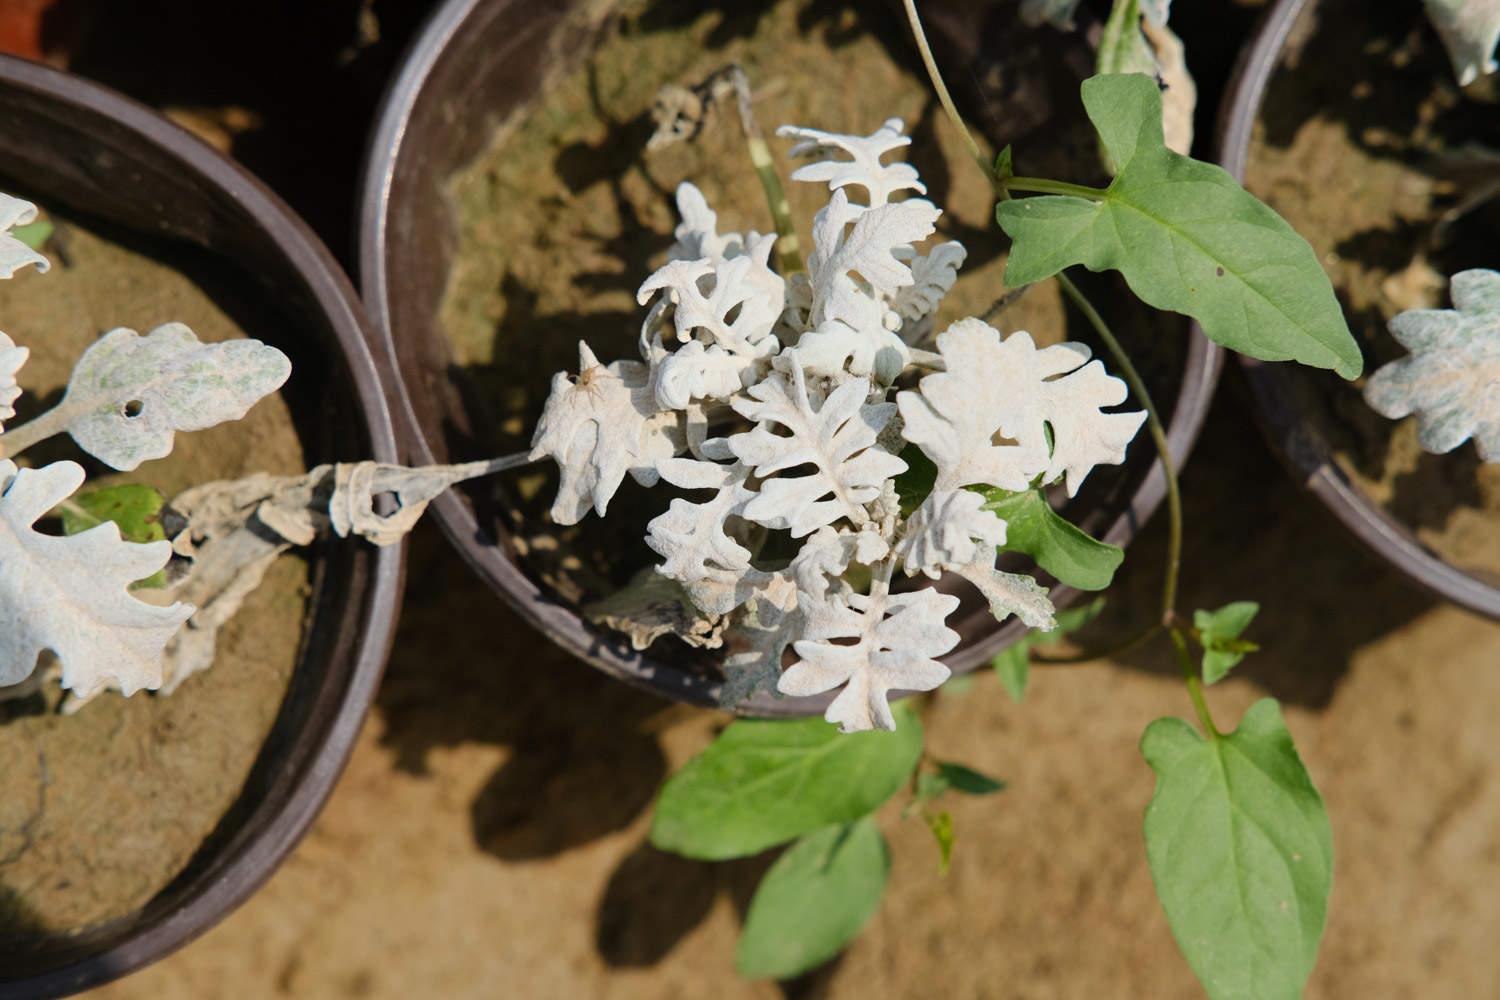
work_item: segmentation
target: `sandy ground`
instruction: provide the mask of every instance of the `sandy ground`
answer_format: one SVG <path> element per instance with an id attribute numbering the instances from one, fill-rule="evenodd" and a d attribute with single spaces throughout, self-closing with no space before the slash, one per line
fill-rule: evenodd
<path id="1" fill-rule="evenodd" d="M 964 694 L 934 697 L 924 713 L 932 751 L 1006 778 L 1010 788 L 996 797 L 955 803 L 959 840 L 951 874 L 940 879 L 928 833 L 916 822 L 883 816 L 896 855 L 889 895 L 870 928 L 841 961 L 788 986 L 738 981 L 731 970 L 740 913 L 766 859 L 716 866 L 678 860 L 645 846 L 652 797 L 663 776 L 704 745 L 722 716 L 664 705 L 572 662 L 515 620 L 452 559 L 430 527 L 417 540 L 405 622 L 386 682 L 348 771 L 310 837 L 258 897 L 201 940 L 153 968 L 100 991 L 99 996 L 161 1000 L 202 996 L 855 997 L 1194 997 L 1201 994 L 1178 955 L 1151 888 L 1139 827 L 1153 782 L 1134 745 L 1151 718 L 1189 709 L 1159 647 L 1125 663 L 1040 671 L 1026 705 L 1013 706 L 989 677 Z M 1268 692 L 1288 703 L 1288 719 L 1333 815 L 1338 863 L 1331 916 L 1311 998 L 1490 996 L 1500 965 L 1493 944 L 1500 917 L 1500 752 L 1489 723 L 1500 707 L 1500 627 L 1431 601 L 1365 553 L 1270 460 L 1233 391 L 1224 393 L 1186 481 L 1190 519 L 1185 606 L 1253 596 L 1266 604 L 1254 634 L 1267 647 L 1211 696 L 1222 724 Z M 1158 522 L 1134 548 L 1110 618 L 1133 614 L 1153 598 L 1162 532 Z"/>

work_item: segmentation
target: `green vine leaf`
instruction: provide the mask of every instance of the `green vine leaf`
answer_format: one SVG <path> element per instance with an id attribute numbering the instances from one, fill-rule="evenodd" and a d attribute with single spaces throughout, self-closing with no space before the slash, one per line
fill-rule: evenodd
<path id="1" fill-rule="evenodd" d="M 1095 591 L 1107 588 L 1124 557 L 1123 549 L 1094 539 L 1055 512 L 1039 488 L 1016 493 L 988 488 L 983 491 L 987 500 L 986 507 L 1006 522 L 1006 539 L 1000 548 L 1026 554 L 1061 582 L 1081 590 Z"/>
<path id="2" fill-rule="evenodd" d="M 931 803 L 950 791 L 971 796 L 981 796 L 993 794 L 1003 790 L 1006 786 L 1004 782 L 990 777 L 964 765 L 952 762 L 935 761 L 935 770 L 918 774 L 913 806 Z"/>
<path id="3" fill-rule="evenodd" d="M 992 778 L 964 765 L 952 762 L 939 761 L 934 776 L 941 785 L 940 793 L 950 790 L 966 795 L 981 796 L 997 793 L 1006 787 L 1004 782 Z"/>
<path id="4" fill-rule="evenodd" d="M 804 836 L 774 863 L 761 882 L 751 902 L 737 950 L 737 969 L 743 977 L 787 979 L 807 971 L 835 956 L 863 928 L 877 908 L 888 878 L 890 863 L 889 847 L 872 818 L 866 817 L 851 824 L 827 827 Z"/>
<path id="5" fill-rule="evenodd" d="M 1178 945 L 1213 1000 L 1297 1000 L 1314 965 L 1332 883 L 1332 836 L 1324 804 L 1302 763 L 1275 700 L 1265 699 L 1251 707 L 1234 733 L 1206 740 L 1181 719 L 1163 718 L 1147 727 L 1140 749 L 1157 777 L 1156 791 L 1145 817 L 1146 848 L 1154 882 Z"/>
<path id="6" fill-rule="evenodd" d="M 1259 648 L 1255 643 L 1239 638 L 1260 610 L 1257 602 L 1241 601 L 1229 604 L 1215 611 L 1198 610 L 1194 612 L 1194 627 L 1203 650 L 1202 675 L 1204 683 L 1211 685 L 1221 680 L 1251 652 L 1255 652 Z"/>
<path id="7" fill-rule="evenodd" d="M 1105 599 L 1100 597 L 1086 605 L 1056 613 L 1056 628 L 1049 631 L 1032 630 L 992 658 L 992 666 L 1010 697 L 1018 704 L 1023 701 L 1029 678 L 1031 650 L 1052 643 L 1081 628 L 1100 614 L 1105 606 Z"/>
<path id="8" fill-rule="evenodd" d="M 94 490 L 80 494 L 59 508 L 64 533 L 69 536 L 79 534 L 107 522 L 116 524 L 123 540 L 135 543 L 146 543 L 164 540 L 166 536 L 161 521 L 161 512 L 166 503 L 163 495 L 153 487 L 141 484 L 124 484 Z M 166 586 L 165 570 L 160 570 L 151 576 L 132 585 L 131 589 L 157 589 Z"/>
<path id="9" fill-rule="evenodd" d="M 1171 152 L 1163 142 L 1161 94 L 1153 78 L 1140 74 L 1093 77 L 1082 84 L 1083 102 L 1118 173 L 1108 188 L 1097 192 L 1014 199 L 998 204 L 997 220 L 1014 242 L 1006 272 L 1006 283 L 1013 287 L 1041 280 L 1077 263 L 1095 271 L 1118 270 L 1144 303 L 1194 317 L 1215 342 L 1264 361 L 1290 360 L 1334 370 L 1349 380 L 1360 374 L 1364 360 L 1313 249 L 1276 213 L 1240 187 L 1224 169 Z"/>
<path id="10" fill-rule="evenodd" d="M 715 742 L 664 784 L 649 838 L 655 847 L 700 860 L 722 860 L 754 854 L 828 825 L 849 823 L 874 811 L 908 782 L 920 758 L 923 743 L 921 723 L 909 706 L 894 707 L 895 732 L 872 731 L 844 735 L 820 718 L 790 722 L 745 720 L 731 723 Z"/>

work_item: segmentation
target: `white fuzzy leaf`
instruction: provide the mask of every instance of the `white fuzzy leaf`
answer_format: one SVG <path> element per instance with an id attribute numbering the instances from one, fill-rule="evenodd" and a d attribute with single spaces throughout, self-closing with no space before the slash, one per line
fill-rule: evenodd
<path id="1" fill-rule="evenodd" d="M 32 672 L 42 650 L 50 650 L 62 661 L 62 685 L 85 696 L 110 683 L 128 694 L 161 685 L 163 649 L 193 611 L 189 605 L 154 607 L 131 596 L 127 586 L 160 570 L 172 555 L 169 543 L 133 544 L 122 541 L 112 521 L 71 537 L 45 536 L 34 531 L 35 522 L 73 494 L 84 481 L 84 470 L 73 462 L 60 462 L 36 470 L 0 470 L 0 479 L 10 479 L 0 500 L 0 636 L 0 685 L 18 683 Z"/>
<path id="2" fill-rule="evenodd" d="M 727 399 L 757 377 L 764 357 L 757 355 L 740 355 L 727 350 L 718 344 L 705 345 L 701 340 L 692 340 L 669 353 L 657 338 L 649 347 L 652 368 L 651 381 L 653 397 L 657 405 L 670 410 L 685 410 L 696 401 Z M 775 342 L 773 338 L 766 346 L 775 349 Z"/>
<path id="3" fill-rule="evenodd" d="M 753 589 L 766 576 L 751 567 L 751 553 L 726 531 L 726 521 L 733 516 L 740 516 L 756 494 L 745 485 L 751 471 L 743 464 L 725 465 L 675 458 L 661 462 L 660 469 L 666 481 L 686 489 L 717 489 L 715 497 L 698 504 L 682 498 L 672 499 L 667 511 L 649 522 L 646 543 L 665 560 L 656 571 L 680 583 L 698 607 L 709 614 L 724 615 L 748 600 Z"/>
<path id="4" fill-rule="evenodd" d="M 820 600 L 827 598 L 830 580 L 838 580 L 853 562 L 871 566 L 890 553 L 890 546 L 872 524 L 863 529 L 858 531 L 839 530 L 829 526 L 822 527 L 806 539 L 788 568 L 798 590 Z"/>
<path id="5" fill-rule="evenodd" d="M 772 528 L 789 529 L 796 538 L 846 517 L 858 525 L 869 519 L 862 506 L 879 497 L 885 481 L 906 470 L 906 463 L 875 445 L 877 436 L 895 412 L 893 404 L 865 404 L 869 383 L 855 378 L 838 387 L 815 410 L 801 369 L 794 364 L 790 376 L 775 372 L 749 390 L 750 399 L 738 399 L 732 404 L 737 412 L 758 424 L 752 431 L 731 436 L 727 442 L 732 452 L 761 478 L 803 466 L 812 466 L 811 474 L 765 479 L 758 495 L 745 506 L 742 516 Z M 775 427 L 785 428 L 789 435 L 776 432 Z"/>
<path id="6" fill-rule="evenodd" d="M 50 264 L 47 259 L 9 232 L 15 227 L 35 222 L 38 213 L 36 207 L 31 203 L 0 192 L 0 278 L 11 278 L 21 267 L 34 264 L 39 272 L 48 271 Z"/>
<path id="7" fill-rule="evenodd" d="M 718 260 L 741 256 L 745 253 L 746 240 L 742 234 L 733 232 L 722 234 L 717 233 L 717 215 L 709 206 L 701 191 L 689 181 L 681 182 L 676 191 L 676 202 L 681 221 L 674 231 L 676 241 L 668 250 L 668 260 L 696 261 L 705 258 Z"/>
<path id="8" fill-rule="evenodd" d="M 791 174 L 791 180 L 827 184 L 831 191 L 838 191 L 851 184 L 865 188 L 868 200 L 864 208 L 874 208 L 887 204 L 893 194 L 903 190 L 926 191 L 915 168 L 904 162 L 882 164 L 881 159 L 885 154 L 910 145 L 911 138 L 903 134 L 904 124 L 900 118 L 890 118 L 875 132 L 868 136 L 853 136 L 788 125 L 778 128 L 777 135 L 799 140 L 788 153 L 793 157 L 842 152 L 850 156 L 849 160 L 829 159 L 801 166 Z"/>
<path id="9" fill-rule="evenodd" d="M 17 380 L 19 370 L 30 356 L 27 348 L 17 346 L 5 333 L 0 332 L 0 432 L 3 432 L 3 423 L 16 415 L 13 405 L 22 393 Z"/>
<path id="10" fill-rule="evenodd" d="M 640 285 L 636 300 L 643 306 L 660 290 L 675 305 L 674 320 L 678 340 L 685 343 L 698 337 L 747 357 L 758 357 L 766 352 L 756 346 L 769 338 L 785 304 L 785 284 L 782 278 L 769 268 L 768 260 L 776 238 L 771 235 L 760 237 L 754 236 L 748 253 L 729 259 L 671 260 Z M 732 321 L 728 317 L 731 312 L 737 313 Z"/>
<path id="11" fill-rule="evenodd" d="M 1428 15 L 1447 49 L 1460 85 L 1467 86 L 1483 75 L 1494 73 L 1500 67 L 1495 58 L 1496 47 L 1500 42 L 1500 0 L 1425 0 Z"/>
<path id="12" fill-rule="evenodd" d="M 921 447 L 938 468 L 937 489 L 952 489 L 977 483 L 1015 491 L 1027 490 L 1038 475 L 1048 482 L 1065 476 L 1069 495 L 1074 495 L 1090 470 L 1099 463 L 1118 463 L 1145 418 L 1144 412 L 1106 413 L 1100 408 L 1125 401 L 1127 393 L 1124 382 L 1106 374 L 1100 361 L 1088 362 L 1089 350 L 1081 344 L 1060 344 L 1038 350 L 1028 333 L 1019 331 L 1002 340 L 998 332 L 978 319 L 961 319 L 936 339 L 947 371 L 923 377 L 918 390 L 898 394 L 905 439 Z M 1049 457 L 1046 427 L 1051 426 L 1054 443 Z"/>
<path id="13" fill-rule="evenodd" d="M 795 348 L 781 355 L 788 370 L 794 353 L 796 362 L 806 373 L 841 380 L 845 373 L 866 378 L 872 378 L 881 385 L 890 385 L 906 369 L 910 356 L 908 346 L 898 335 L 880 326 L 866 327 L 859 331 L 840 320 L 828 320 L 815 330 L 803 334 Z"/>
<path id="14" fill-rule="evenodd" d="M 890 690 L 926 691 L 935 688 L 950 676 L 948 668 L 934 659 L 956 647 L 960 636 L 944 624 L 946 617 L 960 604 L 957 598 L 929 588 L 910 593 L 890 594 L 879 590 L 871 595 L 851 594 L 846 605 L 808 600 L 803 612 L 807 620 L 802 638 L 792 644 L 799 661 L 782 674 L 777 688 L 785 694 L 805 696 L 845 687 L 829 706 L 825 718 L 847 732 L 875 729 L 894 730 L 895 725 L 888 702 Z M 853 644 L 829 641 L 853 639 Z"/>
<path id="15" fill-rule="evenodd" d="M 1006 539 L 1006 525 L 998 516 L 984 508 L 985 498 L 980 494 L 970 490 L 934 489 L 907 521 L 902 536 L 894 548 L 908 575 L 924 574 L 933 579 L 939 578 L 943 571 L 969 565 L 979 561 L 993 562 L 998 548 Z"/>
<path id="16" fill-rule="evenodd" d="M 936 313 L 944 297 L 956 282 L 957 272 L 966 259 L 966 249 L 958 242 L 950 241 L 937 246 L 928 254 L 916 257 L 911 263 L 912 283 L 898 290 L 891 304 L 908 325 L 916 324 Z M 912 342 L 912 337 L 906 337 L 907 342 Z"/>
<path id="17" fill-rule="evenodd" d="M 175 432 L 206 429 L 223 422 L 240 419 L 261 398 L 279 388 L 291 374 L 291 363 L 281 351 L 254 340 L 237 340 L 216 344 L 201 344 L 187 325 L 171 323 L 158 327 L 144 337 L 123 327 L 106 333 L 79 358 L 57 413 L 80 448 L 122 472 L 171 453 Z"/>
<path id="18" fill-rule="evenodd" d="M 954 570 L 977 587 L 989 603 L 991 613 L 997 621 L 1003 621 L 1013 613 L 1030 627 L 1044 632 L 1055 629 L 1054 607 L 1048 596 L 1048 591 L 1029 576 L 1004 572 L 993 567 L 995 552 L 982 555 L 971 565 L 953 567 Z"/>
<path id="19" fill-rule="evenodd" d="M 1169 21 L 1171 0 L 1139 0 L 1139 9 L 1144 18 L 1153 25 L 1163 26 Z"/>
<path id="20" fill-rule="evenodd" d="M 865 210 L 851 205 L 841 188 L 815 217 L 813 229 L 813 249 L 807 264 L 814 294 L 808 322 L 815 328 L 828 319 L 842 319 L 858 330 L 869 308 L 856 300 L 873 292 L 880 299 L 892 297 L 902 288 L 913 283 L 912 270 L 899 258 L 912 256 L 911 246 L 932 234 L 940 211 L 927 200 L 915 199 Z M 850 276 L 857 274 L 863 286 Z"/>
<path id="21" fill-rule="evenodd" d="M 657 482 L 656 464 L 680 451 L 676 418 L 661 419 L 651 388 L 648 367 L 640 362 L 619 361 L 603 367 L 585 343 L 579 342 L 579 375 L 576 380 L 563 371 L 554 375 L 550 394 L 532 440 L 531 460 L 551 456 L 561 468 L 559 492 L 550 512 L 555 522 L 566 525 L 577 524 L 591 506 L 601 517 L 627 472 L 646 486 Z"/>
<path id="22" fill-rule="evenodd" d="M 1454 274 L 1450 285 L 1455 310 L 1410 310 L 1395 317 L 1388 326 L 1397 340 L 1412 353 L 1382 367 L 1368 381 L 1363 393 L 1370 406 L 1382 415 L 1395 420 L 1415 413 L 1418 418 L 1420 444 L 1429 452 L 1446 454 L 1473 436 L 1483 461 L 1500 463 L 1500 271 L 1474 269 Z"/>

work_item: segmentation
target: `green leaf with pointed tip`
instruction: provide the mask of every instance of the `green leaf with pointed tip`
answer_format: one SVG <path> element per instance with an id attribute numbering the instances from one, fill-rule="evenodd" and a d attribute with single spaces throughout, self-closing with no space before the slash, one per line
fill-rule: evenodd
<path id="1" fill-rule="evenodd" d="M 923 812 L 922 817 L 925 824 L 933 835 L 937 843 L 940 855 L 939 862 L 939 875 L 946 875 L 949 871 L 955 839 L 954 821 L 950 812 L 945 810 L 935 813 Z"/>
<path id="2" fill-rule="evenodd" d="M 1006 271 L 1006 284 L 1015 287 L 1040 280 L 1078 263 L 1093 271 L 1118 270 L 1144 303 L 1195 317 L 1212 340 L 1237 351 L 1267 361 L 1290 360 L 1334 370 L 1350 380 L 1360 374 L 1364 362 L 1314 250 L 1275 212 L 1247 192 L 1223 169 L 1177 154 L 1163 145 L 1161 93 L 1153 79 L 1141 74 L 1095 76 L 1082 84 L 1083 102 L 1118 173 L 1097 199 L 1074 196 L 1029 197 L 1001 202 L 996 211 L 999 223 L 1014 242 Z"/>
<path id="3" fill-rule="evenodd" d="M 1181 950 L 1213 1000 L 1298 1000 L 1316 959 L 1332 884 L 1332 836 L 1324 804 L 1302 763 L 1275 700 L 1265 699 L 1251 707 L 1234 733 L 1206 740 L 1181 719 L 1163 718 L 1148 726 L 1140 747 L 1157 778 L 1156 791 L 1144 819 L 1147 853 L 1156 889 Z"/>
<path id="4" fill-rule="evenodd" d="M 1154 76 L 1158 71 L 1158 63 L 1141 28 L 1142 15 L 1139 0 L 1115 0 L 1111 13 L 1102 31 L 1096 58 L 1096 71 L 1101 74 L 1140 73 Z"/>
<path id="5" fill-rule="evenodd" d="M 974 796 L 988 795 L 1001 791 L 1006 787 L 1004 782 L 989 777 L 967 766 L 952 762 L 937 761 L 935 772 L 924 772 L 918 776 L 916 796 L 918 802 L 931 802 L 949 791 Z"/>
<path id="6" fill-rule="evenodd" d="M 1229 604 L 1215 611 L 1198 610 L 1194 612 L 1194 628 L 1203 651 L 1202 664 L 1202 676 L 1205 684 L 1215 684 L 1240 663 L 1245 655 L 1258 649 L 1257 644 L 1239 638 L 1260 610 L 1257 602 L 1241 601 Z"/>
<path id="7" fill-rule="evenodd" d="M 831 826 L 805 835 L 770 867 L 751 901 L 737 951 L 737 971 L 746 978 L 788 978 L 799 975 L 832 958 L 857 935 L 877 909 L 888 877 L 890 862 L 889 847 L 873 820 L 867 817 L 847 826 Z"/>
<path id="8" fill-rule="evenodd" d="M 994 175 L 1002 185 L 1014 174 L 1013 163 L 1013 153 L 1011 145 L 1007 144 L 997 155 L 994 166 Z"/>
<path id="9" fill-rule="evenodd" d="M 1102 596 L 1090 603 L 1055 614 L 1056 628 L 1045 632 L 1032 630 L 992 658 L 992 666 L 1012 700 L 1019 704 L 1023 701 L 1029 677 L 1030 651 L 1060 639 L 1084 626 L 1102 612 L 1105 602 Z"/>
<path id="10" fill-rule="evenodd" d="M 14 227 L 8 233 L 33 250 L 40 250 L 56 229 L 51 221 L 39 220 L 28 224 Z"/>
<path id="11" fill-rule="evenodd" d="M 937 774 L 944 783 L 945 787 L 962 794 L 977 796 L 987 795 L 1002 791 L 1005 787 L 1005 783 L 987 776 L 962 764 L 939 761 L 937 765 Z"/>
<path id="12" fill-rule="evenodd" d="M 1056 513 L 1039 489 L 1013 493 L 996 489 L 985 489 L 986 507 L 1006 522 L 1006 539 L 1001 549 L 1020 552 L 1031 557 L 1045 570 L 1063 583 L 1081 590 L 1097 591 L 1108 587 L 1123 558 L 1123 549 L 1094 539 Z"/>
<path id="13" fill-rule="evenodd" d="M 116 523 L 122 539 L 130 542 L 146 543 L 162 540 L 166 537 L 161 521 L 161 512 L 166 503 L 163 495 L 153 487 L 140 484 L 124 484 L 94 490 L 77 495 L 66 505 L 58 509 L 65 535 L 75 535 L 108 522 Z M 156 589 L 166 586 L 165 571 L 160 571 L 132 585 L 132 589 Z"/>
<path id="14" fill-rule="evenodd" d="M 665 784 L 656 811 L 649 839 L 657 848 L 701 860 L 721 860 L 754 854 L 830 824 L 849 823 L 874 811 L 907 782 L 918 764 L 923 746 L 921 723 L 908 705 L 895 706 L 896 732 L 873 731 L 844 735 L 820 718 L 787 722 L 746 720 L 732 722 L 717 739 Z"/>

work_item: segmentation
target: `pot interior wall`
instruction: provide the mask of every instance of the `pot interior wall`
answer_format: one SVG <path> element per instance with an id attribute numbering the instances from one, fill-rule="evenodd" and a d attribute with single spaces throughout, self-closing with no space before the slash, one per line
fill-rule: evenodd
<path id="1" fill-rule="evenodd" d="M 1392 422 L 1369 409 L 1360 391 L 1371 372 L 1407 353 L 1387 330 L 1390 319 L 1409 308 L 1450 308 L 1445 278 L 1463 269 L 1496 266 L 1494 233 L 1500 229 L 1500 90 L 1492 80 L 1463 91 L 1420 6 L 1363 4 L 1355 0 L 1318 0 L 1298 14 L 1275 64 L 1249 145 L 1245 185 L 1270 203 L 1310 240 L 1324 262 L 1366 359 L 1366 377 L 1351 385 L 1329 373 L 1288 366 L 1263 366 L 1251 371 L 1275 410 L 1270 420 L 1304 442 L 1292 456 L 1326 466 L 1342 487 L 1332 498 L 1336 509 L 1405 570 L 1433 582 L 1425 563 L 1447 564 L 1440 576 L 1458 587 L 1448 596 L 1500 613 L 1500 467 L 1481 464 L 1471 442 L 1445 455 L 1426 454 L 1417 443 L 1415 418 Z"/>
<path id="2" fill-rule="evenodd" d="M 549 97 L 609 33 L 614 4 L 464 4 L 424 76 L 400 81 L 410 102 L 397 153 L 381 183 L 377 240 L 366 246 L 365 289 L 374 312 L 384 314 L 405 380 L 421 458 L 456 462 L 524 447 L 542 400 L 528 399 L 523 414 L 498 413 L 494 403 L 496 384 L 546 383 L 559 355 L 551 343 L 511 353 L 480 373 L 454 352 L 443 315 L 467 234 L 455 180 L 510 139 L 533 108 L 550 106 Z M 928 19 L 945 59 L 970 69 L 952 79 L 997 140 L 1015 142 L 1028 171 L 1092 183 L 1099 180 L 1093 139 L 1076 97 L 1093 59 L 1081 42 L 1060 46 L 1065 57 L 1037 67 L 1037 40 L 1015 30 L 1015 3 L 993 5 L 931 4 Z M 483 484 L 437 510 L 466 554 L 522 611 L 579 654 L 625 677 L 692 700 L 711 700 L 715 656 L 659 640 L 646 660 L 612 636 L 578 625 L 571 609 L 575 595 L 553 585 L 535 560 L 517 556 L 534 524 L 556 479 L 549 475 L 534 503 L 514 491 Z M 1141 361 L 1164 417 L 1171 415 L 1188 366 L 1184 324 L 1175 317 L 1151 316 L 1109 278 L 1086 278 Z M 1124 468 L 1098 470 L 1065 512 L 1090 532 L 1123 544 L 1138 526 L 1130 511 L 1153 461 L 1144 437 Z M 956 619 L 965 643 L 947 659 L 957 669 L 972 667 L 1024 630 L 1013 622 L 1001 633 L 974 594 Z M 950 168 L 934 150 L 948 127 L 934 106 L 912 116 L 919 138 L 910 155 L 921 166 L 941 165 L 925 175 L 939 204 L 967 163 Z M 898 11 L 875 8 L 848 19 L 858 31 L 877 33 L 897 65 L 922 80 Z M 984 202 L 977 223 L 961 237 L 972 251 L 967 271 L 989 258 L 996 298 L 1002 248 Z M 614 129 L 607 143 L 639 146 L 650 131 L 647 102 Z M 638 317 L 589 339 L 604 360 L 629 354 L 604 350 L 596 340 L 633 341 Z M 729 35 L 767 15 L 723 8 L 719 30 Z M 811 710 L 817 701 L 787 700 L 753 706 L 777 714 Z M 612 506 L 608 526 L 593 526 L 601 545 L 627 535 Z M 1072 316 L 1053 339 L 1094 340 L 1084 323 Z M 679 4 L 649 4 L 645 17 L 671 23 Z M 1204 393 L 1212 364 L 1199 355 L 1192 392 Z M 813 121 L 815 127 L 855 131 L 874 122 Z M 803 5 L 807 31 L 834 30 L 816 22 L 819 7 Z M 599 147 L 590 163 L 619 160 L 619 145 Z M 1034 304 L 1055 291 L 1041 286 L 1029 293 Z M 560 348 L 575 351 L 576 328 Z M 728 172 L 743 165 L 736 160 L 715 167 Z M 1074 597 L 1065 588 L 1055 594 L 1062 604 Z M 548 337 L 548 326 L 537 322 L 538 337 Z M 665 77 L 651 84 L 688 82 Z"/>
<path id="3" fill-rule="evenodd" d="M 285 393 L 294 410 L 308 463 L 390 454 L 390 437 L 373 431 L 367 402 L 356 399 L 354 371 L 339 347 L 340 338 L 299 264 L 311 270 L 312 261 L 289 260 L 270 230 L 286 221 L 255 217 L 242 198 L 216 185 L 174 151 L 191 142 L 173 126 L 130 106 L 133 128 L 90 102 L 98 99 L 90 85 L 5 59 L 0 62 L 0 158 L 16 192 L 58 211 L 218 256 L 279 311 L 283 325 L 269 340 L 292 356 L 295 374 Z M 312 817 L 287 811 L 308 801 L 304 787 L 345 701 L 364 653 L 359 634 L 369 607 L 378 556 L 367 546 L 340 544 L 315 549 L 305 633 L 286 697 L 239 797 L 182 873 L 137 913 L 66 936 L 35 939 L 0 962 L 0 995 L 36 996 L 82 988 L 124 973 L 199 934 L 264 880 Z M 328 760 L 318 781 L 330 783 L 340 760 Z"/>

